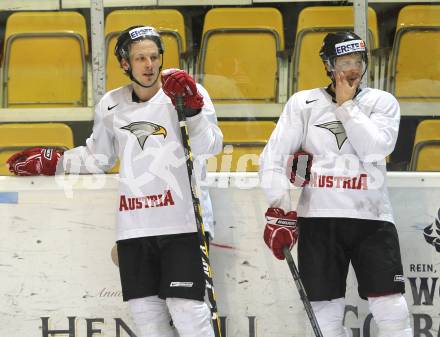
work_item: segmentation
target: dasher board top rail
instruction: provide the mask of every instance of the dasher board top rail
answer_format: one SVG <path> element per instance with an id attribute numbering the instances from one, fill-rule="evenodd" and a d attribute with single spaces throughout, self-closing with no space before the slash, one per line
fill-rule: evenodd
<path id="1" fill-rule="evenodd" d="M 92 107 L 74 107 L 70 108 L 12 108 L 0 109 L 0 123 L 11 122 L 45 122 L 49 121 L 56 122 L 81 121 L 93 121 L 94 112 Z M 280 103 L 269 103 L 267 104 L 214 104 L 218 118 L 278 118 L 284 108 L 284 104 Z M 415 116 L 440 117 L 440 102 L 399 102 L 402 116 Z"/>
<path id="2" fill-rule="evenodd" d="M 0 192 L 8 192 L 12 191 L 16 192 L 23 191 L 62 190 L 66 188 L 76 190 L 112 190 L 117 191 L 119 179 L 117 174 L 93 174 L 89 175 L 63 175 L 59 177 L 49 177 L 45 176 L 29 177 L 22 177 L 0 176 Z M 250 189 L 260 189 L 259 180 L 257 172 L 245 173 L 247 172 L 208 172 L 205 184 L 212 188 L 224 189 L 227 188 Z M 422 188 L 440 188 L 440 172 L 387 172 L 387 185 L 392 188 L 399 187 Z"/>

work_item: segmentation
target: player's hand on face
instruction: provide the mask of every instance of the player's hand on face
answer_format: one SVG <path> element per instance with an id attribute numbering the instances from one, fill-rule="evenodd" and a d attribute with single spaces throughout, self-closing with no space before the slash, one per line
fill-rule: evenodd
<path id="1" fill-rule="evenodd" d="M 335 81 L 335 92 L 337 104 L 341 105 L 347 101 L 353 99 L 353 98 L 360 83 L 361 77 L 357 76 L 353 79 L 349 79 L 343 71 L 339 71 L 334 73 Z"/>

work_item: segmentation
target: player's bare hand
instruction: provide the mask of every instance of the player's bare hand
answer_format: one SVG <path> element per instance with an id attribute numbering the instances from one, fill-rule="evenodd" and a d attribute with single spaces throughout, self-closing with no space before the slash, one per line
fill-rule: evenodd
<path id="1" fill-rule="evenodd" d="M 361 78 L 357 77 L 351 79 L 347 77 L 347 75 L 343 72 L 335 72 L 335 80 L 336 84 L 335 89 L 336 100 L 338 105 L 341 105 L 347 101 L 353 99 L 360 82 Z"/>

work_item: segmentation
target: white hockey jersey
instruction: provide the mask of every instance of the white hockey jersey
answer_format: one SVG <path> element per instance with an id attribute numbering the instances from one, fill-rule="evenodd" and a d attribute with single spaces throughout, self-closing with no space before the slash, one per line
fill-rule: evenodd
<path id="1" fill-rule="evenodd" d="M 134 102 L 132 98 L 132 86 L 128 85 L 111 91 L 105 94 L 96 107 L 93 134 L 86 140 L 86 145 L 65 152 L 62 161 L 64 171 L 72 173 L 101 173 L 109 170 L 119 158 L 120 163 L 119 176 L 119 198 L 117 208 L 117 240 L 139 237 L 192 232 L 197 231 L 181 134 L 176 111 L 169 98 L 161 89 L 147 102 Z M 222 133 L 210 115 L 215 114 L 213 105 L 205 89 L 198 84 L 198 89 L 205 99 L 202 113 L 187 119 L 187 123 L 192 152 L 195 157 L 218 154 L 222 147 Z"/>
<path id="2" fill-rule="evenodd" d="M 386 185 L 386 157 L 393 151 L 397 139 L 400 117 L 400 110 L 397 100 L 390 94 L 380 90 L 368 88 L 364 89 L 353 99 L 338 106 L 324 88 L 296 92 L 288 101 L 273 133 L 260 158 L 260 177 L 262 186 L 271 207 L 281 207 L 287 211 L 292 209 L 289 193 L 290 185 L 288 174 L 288 157 L 301 149 L 313 155 L 310 183 L 303 188 L 298 204 L 297 211 L 299 217 L 341 217 L 380 220 L 394 222 Z"/>

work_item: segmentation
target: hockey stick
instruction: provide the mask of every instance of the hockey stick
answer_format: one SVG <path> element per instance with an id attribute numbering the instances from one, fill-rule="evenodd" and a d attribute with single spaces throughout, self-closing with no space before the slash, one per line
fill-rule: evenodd
<path id="1" fill-rule="evenodd" d="M 321 331 L 315 315 L 312 308 L 307 296 L 303 285 L 300 278 L 299 273 L 288 246 L 283 247 L 283 252 L 293 277 L 302 301 L 306 312 L 316 337 L 324 337 Z"/>
<path id="2" fill-rule="evenodd" d="M 191 148 L 189 142 L 189 138 L 188 131 L 184 114 L 184 102 L 182 96 L 176 96 L 176 107 L 183 145 L 185 153 L 187 170 L 195 216 L 200 247 L 202 258 L 202 262 L 205 275 L 206 285 L 211 314 L 212 323 L 214 331 L 216 337 L 221 337 L 221 330 L 216 301 L 216 297 L 212 277 L 212 270 L 209 259 L 209 255 L 201 212 L 200 201 L 198 197 L 196 188 L 197 186 L 194 173 L 193 160 Z"/>

